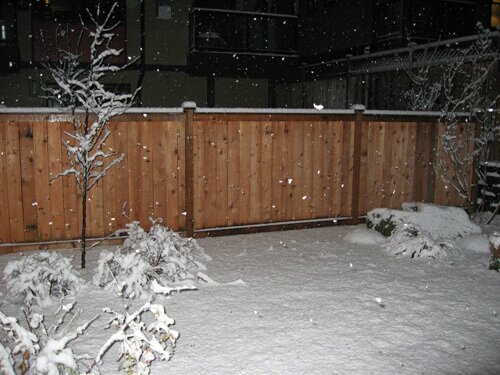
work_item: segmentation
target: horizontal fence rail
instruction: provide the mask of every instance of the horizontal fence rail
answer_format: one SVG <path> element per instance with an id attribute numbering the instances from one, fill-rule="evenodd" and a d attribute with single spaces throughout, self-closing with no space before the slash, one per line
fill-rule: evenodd
<path id="1" fill-rule="evenodd" d="M 331 223 L 341 219 L 354 224 L 371 209 L 376 207 L 399 208 L 404 201 L 419 201 L 450 205 L 462 205 L 462 199 L 436 176 L 433 167 L 435 160 L 442 155 L 438 139 L 442 131 L 437 114 L 396 112 L 330 111 L 208 110 L 187 106 L 183 110 L 155 111 L 137 110 L 115 118 L 109 123 L 111 134 L 105 146 L 125 155 L 124 160 L 110 170 L 89 194 L 88 235 L 95 238 L 105 237 L 135 219 L 148 228 L 150 217 L 161 218 L 164 224 L 177 231 L 184 231 L 191 236 L 228 228 L 262 227 L 290 223 Z M 81 231 L 80 193 L 72 176 L 52 178 L 69 166 L 63 143 L 71 126 L 67 113 L 16 113 L 11 109 L 0 115 L 0 252 L 11 251 L 13 244 L 40 243 L 77 239 Z M 475 132 L 474 124 L 464 122 L 459 128 L 461 133 Z"/>

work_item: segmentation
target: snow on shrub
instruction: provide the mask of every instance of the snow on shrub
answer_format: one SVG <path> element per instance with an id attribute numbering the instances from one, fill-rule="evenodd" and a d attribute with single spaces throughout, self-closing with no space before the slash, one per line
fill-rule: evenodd
<path id="1" fill-rule="evenodd" d="M 470 221 L 468 215 L 462 208 L 441 206 L 437 205 L 420 203 L 404 203 L 401 210 L 396 210 L 379 208 L 372 210 L 367 213 L 367 226 L 376 230 L 388 238 L 395 230 L 405 224 L 413 224 L 430 235 L 432 239 L 436 240 L 440 238 L 453 239 L 471 234 L 477 234 L 481 233 L 481 228 Z"/>
<path id="2" fill-rule="evenodd" d="M 480 227 L 470 221 L 465 211 L 461 208 L 440 206 L 431 204 L 415 203 L 404 203 L 401 210 L 383 209 L 379 208 L 367 212 L 367 226 L 379 232 L 390 239 L 384 246 L 391 254 L 407 256 L 413 258 L 423 257 L 442 258 L 453 252 L 456 246 L 453 239 L 462 238 L 468 235 L 481 233 Z"/>
<path id="3" fill-rule="evenodd" d="M 104 252 L 100 254 L 97 271 L 93 279 L 94 284 L 104 287 L 109 286 L 116 286 L 119 294 L 126 298 L 132 298 L 150 293 L 149 288 L 153 279 L 163 285 L 174 285 L 178 283 L 192 282 L 196 281 L 198 271 L 207 269 L 198 259 L 210 259 L 194 239 L 182 239 L 178 234 L 163 226 L 158 221 L 154 222 L 149 232 L 140 227 L 140 223 L 136 221 L 127 225 L 125 232 L 129 235 L 123 245 L 114 252 Z"/>
<path id="4" fill-rule="evenodd" d="M 4 270 L 4 279 L 9 295 L 14 298 L 22 297 L 27 305 L 38 305 L 44 307 L 48 306 L 53 302 L 53 298 L 59 298 L 73 294 L 84 283 L 73 269 L 70 259 L 63 256 L 57 252 L 42 252 L 27 256 L 23 256 L 19 259 L 8 263 Z"/>
<path id="5" fill-rule="evenodd" d="M 56 322 L 48 328 L 43 323 L 44 318 L 43 314 L 33 313 L 27 308 L 28 329 L 21 326 L 14 317 L 8 317 L 0 311 L 0 328 L 7 332 L 7 339 L 0 341 L 0 373 L 10 375 L 16 374 L 16 369 L 20 369 L 22 374 L 72 375 L 79 373 L 79 358 L 75 356 L 68 344 L 84 333 L 89 326 L 97 317 L 76 328 L 72 332 L 68 332 L 71 325 L 79 315 L 81 311 L 77 311 L 66 325 L 61 328 L 68 314 L 72 313 L 75 303 L 73 302 L 65 305 L 61 304 L 56 313 L 57 317 Z"/>
<path id="6" fill-rule="evenodd" d="M 169 361 L 173 354 L 176 342 L 179 336 L 178 332 L 169 327 L 176 322 L 167 315 L 163 305 L 150 303 L 156 294 L 168 295 L 173 291 L 179 291 L 193 288 L 173 288 L 163 287 L 153 280 L 150 286 L 153 292 L 152 299 L 133 313 L 119 313 L 109 308 L 103 308 L 104 312 L 113 316 L 109 322 L 107 328 L 115 327 L 116 331 L 105 343 L 100 349 L 93 364 L 98 366 L 107 352 L 116 343 L 120 343 L 119 355 L 120 369 L 124 369 L 127 374 L 144 375 L 150 374 L 150 366 L 154 360 Z M 147 315 L 148 323 L 142 319 Z"/>
<path id="7" fill-rule="evenodd" d="M 418 227 L 413 224 L 404 224 L 395 230 L 387 243 L 383 245 L 390 254 L 406 256 L 412 258 L 426 257 L 435 258 L 441 258 L 445 257 L 454 250 L 454 243 L 445 240 L 439 241 L 432 239 L 430 235 L 421 231 Z"/>

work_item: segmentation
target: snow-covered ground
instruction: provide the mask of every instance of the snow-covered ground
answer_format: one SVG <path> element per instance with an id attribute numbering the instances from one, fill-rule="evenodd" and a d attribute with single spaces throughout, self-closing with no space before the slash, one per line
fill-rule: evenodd
<path id="1" fill-rule="evenodd" d="M 336 227 L 201 239 L 199 243 L 213 259 L 206 263 L 208 275 L 221 285 L 201 285 L 198 290 L 175 293 L 169 298 L 159 297 L 156 301 L 165 304 L 168 315 L 177 321 L 173 327 L 181 333 L 171 361 L 155 363 L 152 368 L 152 374 L 375 374 L 500 374 L 500 273 L 488 270 L 489 254 L 485 235 L 476 235 L 461 242 L 462 252 L 439 259 L 396 257 L 382 248 L 380 238 L 374 238 L 363 226 L 353 227 Z M 110 291 L 102 290 L 90 283 L 97 261 L 99 248 L 88 253 L 88 265 L 82 276 L 90 282 L 77 293 L 78 306 L 84 310 L 81 321 L 90 318 L 106 306 L 119 309 L 123 302 Z M 94 354 L 113 332 L 103 329 L 108 319 L 102 317 L 92 325 L 87 333 L 72 344 L 76 352 Z M 9 301 L 2 283 L 0 298 L 0 308 L 4 313 L 19 316 L 19 308 Z M 113 353 L 109 353 L 101 372 L 105 374 L 119 374 Z M 0 273 L 8 261 L 18 258 L 18 254 L 0 255 Z M 246 285 L 222 284 L 242 279 Z M 140 300 L 131 304 L 139 306 Z"/>

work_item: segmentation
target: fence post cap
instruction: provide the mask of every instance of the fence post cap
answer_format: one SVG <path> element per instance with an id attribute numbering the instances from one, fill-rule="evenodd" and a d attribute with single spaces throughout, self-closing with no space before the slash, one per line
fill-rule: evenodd
<path id="1" fill-rule="evenodd" d="M 181 106 L 184 110 L 192 109 L 196 109 L 197 107 L 196 102 L 192 101 L 186 101 L 182 103 Z"/>
<path id="2" fill-rule="evenodd" d="M 352 110 L 357 111 L 365 111 L 366 107 L 362 104 L 353 104 L 351 107 Z"/>

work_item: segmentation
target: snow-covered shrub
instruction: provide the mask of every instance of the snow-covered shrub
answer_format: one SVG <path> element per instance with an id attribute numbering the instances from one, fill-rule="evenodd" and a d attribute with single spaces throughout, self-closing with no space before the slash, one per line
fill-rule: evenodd
<path id="1" fill-rule="evenodd" d="M 132 298 L 145 294 L 149 294 L 150 283 L 154 280 L 163 285 L 174 285 L 180 283 L 192 282 L 196 281 L 198 271 L 207 269 L 198 259 L 208 259 L 203 250 L 194 239 L 184 239 L 174 232 L 155 221 L 149 232 L 140 227 L 138 221 L 127 225 L 126 232 L 128 236 L 123 245 L 114 252 L 102 252 L 99 258 L 97 271 L 93 279 L 94 284 L 104 287 L 109 286 L 117 287 L 120 295 L 126 298 Z"/>
<path id="2" fill-rule="evenodd" d="M 107 351 L 116 343 L 120 343 L 119 356 L 120 368 L 125 369 L 127 374 L 145 375 L 150 374 L 150 366 L 154 360 L 169 360 L 173 354 L 176 342 L 179 336 L 178 332 L 169 327 L 176 322 L 166 315 L 164 305 L 154 304 L 150 301 L 131 314 L 127 313 L 122 314 L 108 308 L 102 309 L 106 313 L 111 314 L 112 318 L 109 322 L 107 328 L 113 327 L 117 330 L 100 349 L 93 364 L 99 365 Z M 154 294 L 161 294 L 168 295 L 175 290 L 179 291 L 185 289 L 162 287 L 154 279 L 151 288 Z M 142 319 L 146 316 L 147 322 Z"/>
<path id="3" fill-rule="evenodd" d="M 6 332 L 6 336 L 2 334 L 2 340 L 0 340 L 0 374 L 12 375 L 16 374 L 16 368 L 21 370 L 23 374 L 30 368 L 31 359 L 35 357 L 40 348 L 37 336 L 20 325 L 16 318 L 7 316 L 0 311 L 0 328 Z"/>
<path id="4" fill-rule="evenodd" d="M 492 253 L 492 256 L 490 260 L 489 267 L 492 270 L 496 270 L 498 273 L 500 270 L 500 232 L 496 232 L 489 236 L 490 249 Z"/>
<path id="5" fill-rule="evenodd" d="M 59 298 L 73 294 L 83 282 L 71 265 L 71 259 L 65 257 L 57 252 L 42 252 L 27 256 L 23 256 L 19 259 L 8 263 L 4 270 L 4 277 L 9 295 L 14 298 L 22 297 L 27 305 L 31 305 L 48 306 L 53 302 L 53 298 Z"/>
<path id="6" fill-rule="evenodd" d="M 441 258 L 454 251 L 456 247 L 453 240 L 473 234 L 481 234 L 481 228 L 470 221 L 465 211 L 461 208 L 440 206 L 431 204 L 415 203 L 404 203 L 401 210 L 383 209 L 379 208 L 369 211 L 367 215 L 367 226 L 379 232 L 390 239 L 384 246 L 391 254 L 407 256 L 414 258 L 422 257 Z"/>
<path id="7" fill-rule="evenodd" d="M 437 241 L 433 239 L 426 233 L 421 231 L 418 227 L 413 224 L 406 224 L 397 228 L 384 246 L 387 250 L 389 252 L 395 255 L 401 255 L 413 258 L 427 257 L 434 258 L 442 258 L 447 256 L 454 248 L 453 243 L 445 240 L 441 241 Z"/>
<path id="8" fill-rule="evenodd" d="M 413 224 L 430 235 L 432 239 L 436 240 L 440 238 L 453 239 L 471 234 L 477 234 L 481 233 L 481 228 L 475 224 L 471 222 L 467 214 L 462 208 L 441 206 L 432 204 L 416 203 L 404 203 L 401 210 L 396 210 L 379 208 L 371 210 L 367 214 L 367 226 L 378 231 L 387 237 L 391 236 L 394 231 L 405 224 Z"/>
<path id="9" fill-rule="evenodd" d="M 68 343 L 74 340 L 85 332 L 88 327 L 97 317 L 77 328 L 72 332 L 68 332 L 73 321 L 79 315 L 80 311 L 76 312 L 66 326 L 60 329 L 66 318 L 73 310 L 75 302 L 66 305 L 62 304 L 56 313 L 57 317 L 56 322 L 47 329 L 43 323 L 44 315 L 33 313 L 27 308 L 28 329 L 21 326 L 14 317 L 8 317 L 0 311 L 0 327 L 7 332 L 8 340 L 0 341 L 0 373 L 10 375 L 16 374 L 16 369 L 20 369 L 22 374 L 72 375 L 79 374 L 79 359 L 74 354 Z"/>

